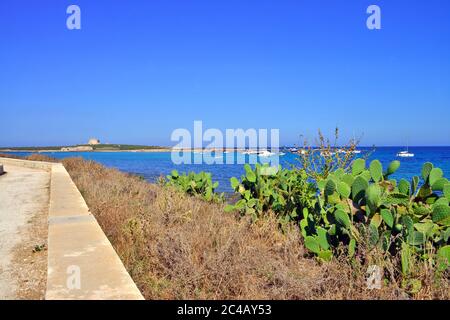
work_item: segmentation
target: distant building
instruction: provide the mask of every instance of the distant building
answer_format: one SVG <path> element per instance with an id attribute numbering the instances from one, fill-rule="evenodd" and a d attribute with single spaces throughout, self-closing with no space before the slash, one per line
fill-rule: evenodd
<path id="1" fill-rule="evenodd" d="M 88 142 L 89 145 L 96 145 L 100 144 L 100 140 L 95 138 L 91 138 Z"/>

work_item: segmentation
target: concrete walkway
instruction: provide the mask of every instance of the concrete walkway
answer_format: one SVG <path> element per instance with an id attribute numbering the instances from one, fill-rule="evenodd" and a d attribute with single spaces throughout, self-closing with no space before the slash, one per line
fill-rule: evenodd
<path id="1" fill-rule="evenodd" d="M 33 231 L 30 224 L 34 217 L 39 214 L 47 214 L 48 210 L 49 196 L 50 173 L 42 169 L 34 169 L 10 165 L 4 165 L 5 174 L 0 176 L 0 299 L 15 299 L 20 298 L 18 291 L 21 285 L 21 279 L 31 275 L 17 274 L 21 270 L 26 270 L 22 264 L 26 264 L 26 258 L 21 261 L 14 260 L 15 251 L 20 250 L 23 246 L 27 251 L 31 252 L 34 245 L 38 244 L 25 243 L 30 239 L 30 235 Z M 40 281 L 45 283 L 45 277 Z M 24 281 L 32 280 L 36 281 L 37 279 L 29 279 Z"/>
<path id="2" fill-rule="evenodd" d="M 101 300 L 121 299 L 126 300 L 142 300 L 143 297 L 127 272 L 123 264 L 86 204 L 82 196 L 66 170 L 61 164 L 53 164 L 51 170 L 51 180 L 49 218 L 49 232 L 48 273 L 46 299 Z"/>
<path id="3" fill-rule="evenodd" d="M 91 213 L 82 196 L 66 170 L 61 163 L 53 163 L 5 158 L 0 158 L 0 162 L 4 164 L 7 174 L 0 176 L 0 299 L 43 299 L 52 300 L 70 299 L 77 300 L 106 299 L 120 299 L 143 300 L 142 296 L 111 244 Z M 39 288 L 43 287 L 41 296 L 29 295 L 29 283 L 37 280 Z M 42 241 L 48 250 L 33 252 L 33 247 L 41 247 Z M 28 294 L 17 294 L 27 289 Z M 46 234 L 40 232 L 43 228 Z"/>

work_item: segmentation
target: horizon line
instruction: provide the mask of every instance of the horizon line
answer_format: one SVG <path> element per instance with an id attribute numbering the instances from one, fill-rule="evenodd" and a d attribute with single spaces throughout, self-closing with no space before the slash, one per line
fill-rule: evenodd
<path id="1" fill-rule="evenodd" d="M 45 145 L 23 146 L 1 146 L 0 150 L 16 149 L 37 148 L 58 148 L 78 146 L 87 146 L 90 144 L 74 144 L 72 145 Z M 113 145 L 132 146 L 148 148 L 148 147 L 157 148 L 162 148 L 173 149 L 174 146 L 159 145 L 147 144 L 140 144 L 118 143 L 106 143 L 100 145 Z M 360 145 L 355 148 L 406 148 L 405 146 L 401 145 Z M 450 147 L 450 145 L 443 145 L 439 144 L 437 145 L 411 145 L 407 148 L 418 148 L 446 147 Z M 279 149 L 286 148 L 296 148 L 303 149 L 305 146 L 293 145 L 283 145 L 278 147 Z M 218 149 L 222 148 L 224 149 L 228 148 L 227 146 L 217 147 L 208 147 L 202 146 L 202 148 L 207 149 Z M 345 147 L 345 145 L 338 145 L 336 146 L 331 146 L 331 149 L 335 147 L 340 148 Z M 192 147 L 186 147 L 185 149 L 199 149 Z M 272 146 L 268 145 L 270 146 L 265 146 L 265 148 L 272 148 Z M 236 146 L 235 146 L 232 148 L 241 148 Z M 310 146 L 314 148 L 318 146 Z M 248 146 L 243 147 L 248 149 Z"/>

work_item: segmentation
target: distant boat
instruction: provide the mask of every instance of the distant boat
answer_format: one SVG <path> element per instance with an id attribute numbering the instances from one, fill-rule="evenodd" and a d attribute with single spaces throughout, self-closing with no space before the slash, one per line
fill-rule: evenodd
<path id="1" fill-rule="evenodd" d="M 335 155 L 335 152 L 327 151 L 322 151 L 320 154 L 320 155 L 325 157 L 326 156 L 330 156 Z"/>
<path id="2" fill-rule="evenodd" d="M 407 149 L 406 151 L 401 151 L 397 153 L 397 157 L 414 157 L 415 155 L 414 153 L 410 153 Z"/>
<path id="3" fill-rule="evenodd" d="M 260 157 L 267 157 L 275 155 L 276 154 L 268 151 L 268 150 L 264 150 L 258 153 L 259 158 Z"/>
<path id="4" fill-rule="evenodd" d="M 415 155 L 414 153 L 410 153 L 409 150 L 409 146 L 407 145 L 406 151 L 401 151 L 397 153 L 397 157 L 414 157 Z"/>
<path id="5" fill-rule="evenodd" d="M 362 152 L 359 150 L 354 150 L 352 151 L 348 150 L 340 149 L 336 152 L 341 153 L 350 153 L 355 154 L 359 154 Z"/>
<path id="6" fill-rule="evenodd" d="M 308 152 L 304 149 L 295 149 L 295 151 L 291 150 L 290 150 L 292 153 L 301 154 L 303 155 L 307 153 Z"/>
<path id="7" fill-rule="evenodd" d="M 279 154 L 280 156 L 284 156 L 286 154 L 284 152 L 280 152 Z"/>

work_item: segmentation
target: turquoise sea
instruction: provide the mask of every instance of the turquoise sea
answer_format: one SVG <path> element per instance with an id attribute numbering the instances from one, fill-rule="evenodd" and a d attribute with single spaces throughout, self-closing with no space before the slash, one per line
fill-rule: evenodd
<path id="1" fill-rule="evenodd" d="M 169 174 L 171 170 L 176 169 L 180 172 L 194 171 L 197 172 L 204 171 L 211 172 L 214 180 L 219 182 L 219 186 L 218 191 L 231 191 L 229 180 L 232 176 L 240 177 L 243 173 L 243 164 L 214 164 L 210 165 L 206 164 L 175 165 L 172 161 L 170 152 L 47 152 L 43 154 L 56 158 L 79 157 L 96 161 L 108 167 L 113 167 L 125 172 L 137 174 L 144 176 L 148 181 L 153 182 L 160 176 Z M 412 158 L 398 158 L 395 154 L 405 148 L 399 147 L 380 147 L 376 148 L 359 148 L 364 152 L 373 151 L 368 160 L 376 158 L 380 160 L 386 168 L 390 161 L 397 159 L 401 161 L 401 166 L 394 178 L 405 178 L 409 179 L 415 175 L 420 175 L 421 169 L 423 163 L 429 161 L 443 170 L 446 177 L 450 178 L 450 147 L 410 147 L 408 150 L 416 155 Z M 280 164 L 284 167 L 290 168 L 293 165 L 298 165 L 298 156 L 287 152 L 284 156 L 280 156 Z M 14 154 L 21 155 L 28 155 L 31 153 L 23 152 L 14 152 Z M 192 156 L 199 156 L 197 153 Z M 221 156 L 220 153 L 215 156 Z M 246 159 L 248 162 L 248 155 Z"/>

